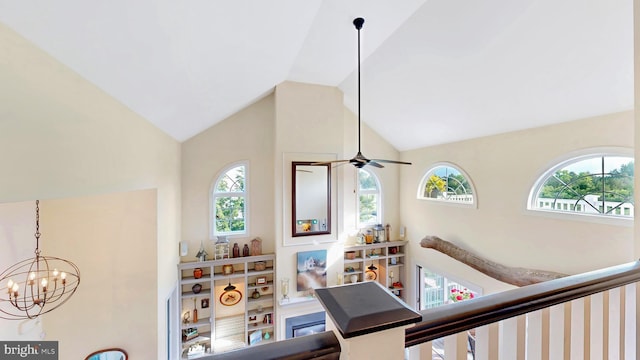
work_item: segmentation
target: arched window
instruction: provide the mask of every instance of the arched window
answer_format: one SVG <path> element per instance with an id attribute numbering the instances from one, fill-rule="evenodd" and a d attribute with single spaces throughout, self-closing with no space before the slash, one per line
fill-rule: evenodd
<path id="1" fill-rule="evenodd" d="M 248 233 L 248 166 L 247 162 L 242 162 L 233 164 L 221 171 L 214 184 L 211 191 L 211 224 L 212 236 L 224 236 L 243 235 Z"/>
<path id="2" fill-rule="evenodd" d="M 618 153 L 593 152 L 569 159 L 558 164 L 547 171 L 537 181 L 530 194 L 528 208 L 532 210 L 568 213 L 579 215 L 598 215 L 633 219 L 634 213 L 634 158 L 629 155 Z"/>
<path id="3" fill-rule="evenodd" d="M 460 169 L 453 164 L 443 163 L 434 166 L 428 170 L 420 183 L 417 196 L 420 199 L 434 200 L 439 201 L 471 205 L 475 204 L 474 190 L 471 182 L 468 176 Z"/>
<path id="4" fill-rule="evenodd" d="M 377 177 L 374 173 L 364 169 L 358 169 L 358 210 L 359 228 L 382 223 L 382 208 L 380 183 Z"/>

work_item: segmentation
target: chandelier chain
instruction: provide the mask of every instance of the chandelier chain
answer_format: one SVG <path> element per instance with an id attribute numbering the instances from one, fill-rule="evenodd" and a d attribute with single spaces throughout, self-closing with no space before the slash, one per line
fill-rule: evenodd
<path id="1" fill-rule="evenodd" d="M 39 200 L 36 200 L 36 233 L 35 231 L 36 245 L 35 252 L 36 256 L 40 255 L 39 245 L 39 241 L 41 234 L 39 230 Z"/>

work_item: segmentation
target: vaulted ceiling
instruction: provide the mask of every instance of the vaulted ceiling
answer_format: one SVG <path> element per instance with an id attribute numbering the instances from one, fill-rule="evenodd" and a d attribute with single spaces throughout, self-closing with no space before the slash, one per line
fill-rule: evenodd
<path id="1" fill-rule="evenodd" d="M 276 85 L 287 80 L 340 87 L 345 95 L 345 104 L 356 112 L 357 33 L 351 21 L 358 16 L 365 19 L 362 35 L 362 120 L 398 149 L 405 150 L 633 109 L 633 27 L 632 0 L 480 0 L 400 0 L 133 0 L 87 1 L 81 0 L 0 0 L 0 21 L 176 139 L 182 142 L 271 92 Z"/>

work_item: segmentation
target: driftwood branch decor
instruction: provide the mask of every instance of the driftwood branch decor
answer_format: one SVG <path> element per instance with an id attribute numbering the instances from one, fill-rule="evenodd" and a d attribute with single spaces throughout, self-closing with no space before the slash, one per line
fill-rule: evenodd
<path id="1" fill-rule="evenodd" d="M 478 256 L 436 236 L 427 236 L 420 241 L 423 248 L 430 248 L 440 252 L 473 268 L 497 280 L 516 286 L 523 286 L 568 276 L 565 274 L 540 270 L 504 266 Z"/>

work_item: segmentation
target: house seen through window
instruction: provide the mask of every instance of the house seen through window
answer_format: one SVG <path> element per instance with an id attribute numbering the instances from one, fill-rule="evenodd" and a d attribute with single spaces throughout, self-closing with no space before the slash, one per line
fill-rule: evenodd
<path id="1" fill-rule="evenodd" d="M 561 212 L 582 215 L 599 215 L 626 218 L 633 218 L 634 210 L 634 158 L 627 156 L 593 154 L 568 160 L 552 168 L 541 177 L 532 191 L 529 206 L 531 210 Z"/>
<path id="2" fill-rule="evenodd" d="M 211 199 L 212 213 L 212 236 L 224 236 L 246 234 L 248 222 L 247 213 L 247 163 L 241 163 L 235 164 L 223 170 L 216 180 L 212 189 Z"/>

